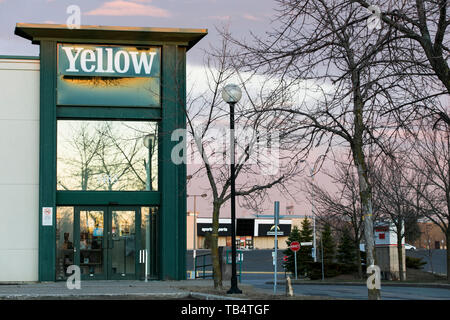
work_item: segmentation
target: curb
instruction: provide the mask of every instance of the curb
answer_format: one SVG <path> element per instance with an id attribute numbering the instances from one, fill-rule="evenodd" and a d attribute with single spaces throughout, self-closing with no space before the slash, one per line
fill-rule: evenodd
<path id="1" fill-rule="evenodd" d="M 450 284 L 437 284 L 423 283 L 425 284 L 417 283 L 381 283 L 381 287 L 385 286 L 402 287 L 414 287 L 431 288 L 435 288 L 446 289 L 450 290 Z M 348 282 L 300 282 L 295 280 L 291 280 L 291 284 L 294 285 L 335 285 L 358 286 L 366 286 L 366 283 Z M 285 281 L 279 281 L 276 285 L 285 285 Z M 266 282 L 266 284 L 272 284 L 273 286 L 273 281 L 269 282 Z"/>
<path id="2" fill-rule="evenodd" d="M 191 298 L 190 292 L 182 292 L 178 293 L 146 293 L 138 294 L 140 293 L 126 294 L 82 294 L 78 295 L 74 294 L 18 294 L 0 295 L 0 301 L 3 300 L 120 300 L 158 300 L 181 299 L 187 299 Z"/>
<path id="3" fill-rule="evenodd" d="M 178 300 L 187 299 L 210 300 L 247 300 L 240 298 L 232 297 L 201 293 L 197 292 L 182 292 L 178 293 L 153 293 L 131 294 L 82 294 L 78 295 L 72 294 L 18 294 L 0 295 L 0 301 L 3 300 L 159 300 L 180 299 Z"/>
<path id="4" fill-rule="evenodd" d="M 224 296 L 208 294 L 201 293 L 195 292 L 190 292 L 189 295 L 190 297 L 199 299 L 200 300 L 248 300 L 246 299 L 238 298 L 234 297 Z"/>

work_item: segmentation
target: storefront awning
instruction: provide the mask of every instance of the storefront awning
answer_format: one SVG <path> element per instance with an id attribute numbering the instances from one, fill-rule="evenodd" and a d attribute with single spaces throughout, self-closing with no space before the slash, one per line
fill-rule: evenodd
<path id="1" fill-rule="evenodd" d="M 209 33 L 206 29 L 173 28 L 135 27 L 111 26 L 87 25 L 82 25 L 78 28 L 70 29 L 64 24 L 48 24 L 16 23 L 15 34 L 32 41 L 33 44 L 37 44 L 44 39 L 58 39 L 58 41 L 81 42 L 81 43 L 92 42 L 113 44 L 113 42 L 124 44 L 128 43 L 139 44 L 160 44 L 163 42 L 186 46 L 188 50 Z"/>

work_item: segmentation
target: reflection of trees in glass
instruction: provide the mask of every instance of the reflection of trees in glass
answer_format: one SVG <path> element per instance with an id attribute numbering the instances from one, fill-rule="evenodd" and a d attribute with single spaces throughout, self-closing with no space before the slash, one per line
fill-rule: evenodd
<path id="1" fill-rule="evenodd" d="M 57 207 L 56 214 L 56 219 L 57 223 L 56 230 L 56 275 L 57 279 L 61 280 L 66 278 L 66 273 L 67 267 L 73 263 L 73 215 L 74 217 L 73 207 Z"/>
<path id="2" fill-rule="evenodd" d="M 157 123 L 106 121 L 58 121 L 58 190 L 145 190 L 147 178 L 146 168 L 149 151 L 143 144 L 143 138 L 149 134 L 157 134 Z M 154 149 L 152 160 L 152 177 L 157 171 L 157 155 Z M 152 179 L 154 190 L 157 185 L 157 179 Z"/>
<path id="3" fill-rule="evenodd" d="M 69 238 L 68 240 L 72 241 L 73 237 L 73 207 L 58 207 L 57 210 L 57 221 L 56 236 L 58 245 L 58 249 L 63 244 L 64 240 L 64 235 L 65 233 L 69 233 Z"/>

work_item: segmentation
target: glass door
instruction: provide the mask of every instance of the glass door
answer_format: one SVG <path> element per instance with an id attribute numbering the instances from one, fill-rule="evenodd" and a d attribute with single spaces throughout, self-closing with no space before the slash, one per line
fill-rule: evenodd
<path id="1" fill-rule="evenodd" d="M 140 277 L 138 277 L 142 280 L 147 279 L 154 279 L 158 278 L 157 259 L 157 207 L 141 207 L 141 217 L 140 240 Z"/>
<path id="2" fill-rule="evenodd" d="M 126 279 L 130 280 L 147 278 L 151 279 L 157 277 L 156 238 L 156 224 L 157 208 L 132 206 L 128 207 L 120 206 L 77 206 L 73 207 L 58 207 L 57 258 L 57 278 L 61 280 L 65 279 L 68 265 L 73 264 L 80 266 L 82 280 Z"/>
<path id="3" fill-rule="evenodd" d="M 107 255 L 107 238 L 105 235 L 105 230 L 107 217 L 106 213 L 107 211 L 105 207 L 75 207 L 75 235 L 76 239 L 75 244 L 75 263 L 80 266 L 81 276 L 82 279 L 93 279 L 100 280 L 107 279 L 107 271 L 106 267 Z"/>
<path id="4" fill-rule="evenodd" d="M 108 242 L 108 279 L 136 279 L 138 263 L 136 253 L 139 247 L 139 237 L 137 236 L 140 232 L 140 215 L 137 207 L 109 207 Z"/>

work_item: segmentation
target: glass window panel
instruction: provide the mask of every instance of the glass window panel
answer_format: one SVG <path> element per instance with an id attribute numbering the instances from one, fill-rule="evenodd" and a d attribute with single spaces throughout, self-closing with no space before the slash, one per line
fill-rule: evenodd
<path id="1" fill-rule="evenodd" d="M 158 157 L 157 142 L 158 122 L 126 121 L 95 121 L 73 120 L 58 120 L 57 151 L 57 190 L 117 191 L 156 191 L 158 184 Z"/>
<path id="2" fill-rule="evenodd" d="M 67 273 L 67 269 L 69 266 L 74 264 L 74 245 L 73 236 L 74 211 L 74 207 L 57 207 L 56 214 L 56 280 L 62 280 L 67 279 L 68 275 Z"/>
<path id="3" fill-rule="evenodd" d="M 104 238 L 104 212 L 95 210 L 82 210 L 80 213 L 80 268 L 82 274 L 102 274 L 104 266 L 103 251 L 105 247 Z"/>
<path id="4" fill-rule="evenodd" d="M 136 211 L 114 210 L 112 212 L 112 247 L 110 252 L 112 261 L 112 273 L 122 275 L 131 274 L 135 274 L 135 248 L 136 244 L 135 219 Z"/>
<path id="5" fill-rule="evenodd" d="M 147 274 L 148 278 L 153 278 L 157 277 L 157 266 L 156 243 L 157 236 L 156 233 L 156 223 L 157 207 L 141 207 L 141 249 L 147 253 L 143 256 L 147 258 L 147 270 L 146 267 L 145 260 L 141 267 L 140 275 L 141 279 L 145 278 L 145 274 Z"/>

